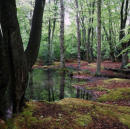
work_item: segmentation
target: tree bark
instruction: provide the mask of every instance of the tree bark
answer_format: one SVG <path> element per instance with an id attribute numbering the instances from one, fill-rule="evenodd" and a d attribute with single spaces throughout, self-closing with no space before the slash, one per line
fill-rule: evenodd
<path id="1" fill-rule="evenodd" d="M 101 74 L 101 0 L 98 0 L 97 3 L 97 25 L 98 23 L 97 30 L 97 41 L 98 39 L 97 48 L 97 65 L 96 74 L 99 75 Z"/>
<path id="2" fill-rule="evenodd" d="M 65 62 L 64 49 L 64 14 L 65 16 L 64 11 L 64 1 L 62 0 L 60 0 L 60 6 L 61 10 L 60 15 L 61 19 L 60 24 L 60 58 L 61 64 L 61 68 L 64 68 L 65 66 Z"/>
<path id="3" fill-rule="evenodd" d="M 78 62 L 78 69 L 80 69 L 80 59 L 81 59 L 80 55 L 80 51 L 81 39 L 80 26 L 79 12 L 79 9 L 78 0 L 75 0 L 76 8 L 77 9 L 76 12 L 76 16 L 77 30 L 77 42 L 78 40 L 77 44 L 78 48 L 77 46 L 78 52 L 78 56 L 77 54 Z"/>
<path id="4" fill-rule="evenodd" d="M 42 22 L 44 8 L 45 2 L 45 0 L 36 0 L 35 2 L 35 6 L 33 15 L 32 24 L 30 35 L 29 42 L 27 48 L 25 52 L 27 58 L 28 66 L 29 70 L 32 67 L 35 62 L 37 58 L 40 45 L 41 36 Z"/>
<path id="5" fill-rule="evenodd" d="M 120 21 L 121 19 L 120 26 L 120 34 L 119 39 L 121 40 L 125 35 L 125 33 L 123 29 L 125 29 L 127 19 L 128 13 L 128 8 L 129 0 L 123 0 L 122 2 L 120 16 L 121 14 Z M 128 62 L 128 53 L 127 52 L 123 54 L 122 55 L 122 63 L 121 68 L 124 68 L 125 64 L 126 66 Z M 122 42 L 122 47 L 124 50 L 127 46 L 127 44 L 123 44 Z"/>
<path id="6" fill-rule="evenodd" d="M 10 87 L 10 94 L 13 106 L 13 112 L 18 112 L 20 109 L 21 102 L 24 95 L 25 91 L 24 89 L 26 88 L 28 76 L 27 73 L 27 67 L 26 58 L 24 54 L 24 51 L 21 37 L 20 32 L 19 26 L 17 18 L 15 1 L 13 0 L 12 1 L 8 0 L 8 2 L 6 1 L 5 3 L 3 0 L 2 9 L 2 24 L 3 36 L 4 42 L 8 44 L 9 50 L 10 62 L 11 72 L 12 84 L 8 87 Z"/>
<path id="7" fill-rule="evenodd" d="M 51 63 L 51 20 L 49 18 L 48 24 L 49 22 L 48 29 L 48 65 L 52 64 Z"/>
<path id="8" fill-rule="evenodd" d="M 92 46 L 93 42 L 92 41 L 94 40 L 92 39 L 91 41 L 91 35 L 93 39 L 93 36 L 93 31 L 92 33 L 93 29 L 93 17 L 95 9 L 95 0 L 89 3 L 91 4 L 87 5 L 91 8 L 88 9 L 89 15 L 88 31 L 88 36 L 86 44 L 86 59 L 88 62 L 92 62 L 93 58 L 92 60 L 93 53 Z"/>
<path id="9" fill-rule="evenodd" d="M 3 50 L 5 53 L 5 58 L 7 54 L 7 61 L 1 66 L 3 67 L 7 66 L 7 70 L 6 71 L 8 72 L 7 79 L 2 81 L 4 82 L 4 85 L 3 85 L 6 89 L 7 87 L 6 92 L 8 91 L 9 98 L 8 103 L 10 103 L 9 107 L 13 107 L 9 110 L 13 110 L 13 113 L 18 113 L 22 109 L 24 101 L 25 91 L 27 87 L 28 77 L 28 73 L 32 66 L 36 60 L 38 53 L 38 49 L 40 45 L 40 42 L 41 28 L 43 11 L 45 3 L 45 0 L 36 0 L 35 5 L 34 13 L 32 22 L 32 26 L 31 30 L 29 43 L 26 52 L 24 52 L 22 40 L 20 32 L 20 29 L 17 17 L 16 5 L 16 1 L 14 0 L 5 0 L 7 1 L 3 1 L 0 3 L 1 7 L 1 28 L 3 43 L 5 46 L 5 50 Z M 3 79 L 6 75 L 6 72 L 3 72 L 2 77 Z M 1 91 L 5 96 L 7 94 L 0 90 L 1 95 Z M 0 109 L 0 113 L 4 110 Z M 0 33 L 0 37 L 1 39 L 1 35 Z M 0 102 L 1 104 L 1 100 L 0 98 Z"/>

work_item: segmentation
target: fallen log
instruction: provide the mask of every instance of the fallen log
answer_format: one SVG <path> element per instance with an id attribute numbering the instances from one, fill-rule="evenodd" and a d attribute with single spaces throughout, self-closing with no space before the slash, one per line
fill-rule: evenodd
<path id="1" fill-rule="evenodd" d="M 106 70 L 115 72 L 127 74 L 130 74 L 130 69 L 124 69 L 112 68 L 103 68 Z"/>

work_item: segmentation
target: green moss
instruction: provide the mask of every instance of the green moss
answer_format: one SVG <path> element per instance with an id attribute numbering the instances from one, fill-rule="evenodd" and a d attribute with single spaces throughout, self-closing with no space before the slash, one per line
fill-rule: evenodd
<path id="1" fill-rule="evenodd" d="M 120 122 L 121 122 L 125 125 L 127 125 L 130 129 L 130 115 L 126 114 L 122 114 L 124 113 L 120 114 L 119 113 L 119 117 L 118 115 Z"/>
<path id="2" fill-rule="evenodd" d="M 103 102 L 108 101 L 112 101 L 125 100 L 130 100 L 130 88 L 119 88 L 115 90 L 111 90 L 109 93 L 102 96 L 98 99 L 98 101 Z"/>
<path id="3" fill-rule="evenodd" d="M 89 113 L 85 115 L 78 114 L 76 115 L 77 119 L 76 117 L 75 121 L 79 126 L 87 126 L 92 120 L 91 115 Z"/>
<path id="4" fill-rule="evenodd" d="M 33 110 L 34 110 L 36 105 L 34 103 L 30 102 L 29 104 L 28 102 L 28 107 L 24 109 L 25 110 L 21 113 L 17 115 L 15 115 L 13 119 L 9 119 L 6 123 L 8 127 L 8 129 L 20 129 L 27 128 L 27 129 L 31 128 L 31 126 L 36 124 L 37 123 L 38 124 L 42 122 L 43 121 L 38 119 L 31 114 L 33 114 Z"/>
<path id="5" fill-rule="evenodd" d="M 87 90 L 91 90 L 100 91 L 104 91 L 109 92 L 110 90 L 106 88 L 99 86 L 97 87 L 86 87 Z"/>
<path id="6" fill-rule="evenodd" d="M 10 119 L 8 122 L 8 129 L 25 129 L 23 128 L 30 129 L 34 124 L 37 128 L 41 129 L 44 125 L 44 127 L 47 127 L 47 129 L 52 129 L 56 128 L 65 129 L 81 128 L 81 129 L 90 124 L 93 123 L 93 119 L 94 117 L 100 120 L 100 118 L 105 120 L 108 118 L 109 120 L 113 120 L 119 122 L 119 121 L 125 125 L 129 126 L 130 128 L 130 122 L 129 124 L 130 118 L 130 108 L 126 106 L 121 106 L 105 104 L 97 102 L 88 101 L 80 99 L 71 98 L 67 98 L 57 102 L 51 103 L 51 106 L 54 104 L 59 106 L 53 111 L 55 113 L 57 113 L 58 110 L 58 115 L 55 116 L 51 115 L 51 114 L 43 118 L 41 113 L 41 117 L 35 117 L 34 118 L 33 113 L 37 107 L 36 104 L 38 103 L 34 103 L 30 102 L 28 105 L 30 106 L 27 108 L 21 113 L 13 119 Z M 49 103 L 44 102 L 44 105 L 49 104 Z M 51 108 L 47 111 L 49 111 L 53 109 Z M 122 89 L 119 89 L 119 91 L 122 91 Z M 59 109 L 57 109 L 58 107 L 59 107 Z"/>
<path id="7" fill-rule="evenodd" d="M 126 79 L 116 78 L 111 78 L 113 79 L 108 79 L 104 80 L 104 83 L 108 83 L 106 84 L 111 83 L 114 81 L 115 82 L 122 82 L 129 81 L 130 83 L 130 80 Z"/>

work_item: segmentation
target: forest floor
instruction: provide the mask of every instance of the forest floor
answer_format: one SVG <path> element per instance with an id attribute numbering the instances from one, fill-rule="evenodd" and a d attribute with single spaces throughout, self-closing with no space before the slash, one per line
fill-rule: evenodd
<path id="1" fill-rule="evenodd" d="M 6 126 L 3 121 L 0 121 L 0 129 L 6 129 L 8 125 L 9 129 L 129 129 L 130 127 L 130 73 L 123 70 L 123 72 L 119 70 L 121 64 L 116 62 L 113 63 L 109 61 L 102 62 L 101 73 L 101 77 L 95 77 L 96 67 L 96 63 L 88 63 L 84 61 L 81 61 L 81 66 L 80 70 L 77 70 L 77 61 L 70 61 L 66 63 L 67 71 L 68 69 L 71 71 L 70 74 L 73 79 L 79 80 L 71 86 L 75 87 L 77 89 L 86 89 L 87 91 L 91 91 L 92 95 L 95 96 L 95 99 L 90 101 L 81 99 L 73 98 L 66 98 L 62 100 L 54 102 L 48 102 L 44 101 L 36 102 L 27 102 L 27 106 L 21 114 L 8 121 Z M 41 64 L 37 64 L 32 68 L 53 68 L 58 69 L 60 64 L 59 62 L 55 62 L 55 64 L 50 66 L 44 66 Z M 117 69 L 115 70 L 112 69 Z"/>

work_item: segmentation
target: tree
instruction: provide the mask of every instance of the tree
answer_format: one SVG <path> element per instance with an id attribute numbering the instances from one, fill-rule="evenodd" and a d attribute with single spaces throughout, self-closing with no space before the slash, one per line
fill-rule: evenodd
<path id="1" fill-rule="evenodd" d="M 129 0 L 122 0 L 121 8 L 120 15 L 121 15 L 120 20 L 121 20 L 120 23 L 120 32 L 119 39 L 121 40 L 125 35 L 124 28 L 125 30 L 126 24 L 128 13 L 128 8 Z M 121 68 L 123 68 L 126 64 L 127 66 L 128 60 L 128 53 L 126 52 L 127 53 L 123 53 L 122 56 L 122 63 Z M 127 46 L 127 44 L 122 44 L 122 48 L 125 49 Z"/>
<path id="2" fill-rule="evenodd" d="M 55 29 L 56 23 L 57 9 L 57 2 L 59 1 L 55 0 L 53 2 L 53 7 L 51 1 L 49 0 L 48 3 L 48 7 L 49 9 L 48 10 L 50 15 L 48 17 L 48 59 L 47 63 L 48 65 L 52 64 L 52 50 L 53 40 Z M 52 15 L 50 14 L 53 13 Z"/>
<path id="3" fill-rule="evenodd" d="M 35 0 L 35 6 L 33 15 L 32 24 L 28 45 L 25 51 L 24 50 L 18 21 L 17 17 L 16 2 L 15 0 L 6 0 L 8 1 L 4 1 L 0 2 L 1 7 L 0 11 L 1 13 L 1 22 L 0 20 L 1 28 L 1 32 L 0 37 L 1 39 L 0 48 L 3 47 L 3 53 L 0 54 L 0 59 L 2 56 L 1 54 L 5 54 L 8 58 L 4 59 L 6 61 L 1 62 L 1 67 L 0 71 L 3 71 L 1 77 L 2 78 L 4 78 L 2 82 L 0 82 L 0 88 L 4 87 L 3 90 L 0 90 L 0 94 L 3 94 L 3 98 L 0 98 L 0 106 L 2 103 L 2 99 L 8 97 L 6 96 L 10 96 L 8 101 L 4 101 L 6 104 L 6 106 L 8 102 L 10 108 L 13 113 L 17 113 L 20 112 L 24 104 L 24 101 L 25 91 L 27 87 L 28 77 L 28 73 L 31 69 L 36 60 L 38 54 L 40 43 L 41 36 L 42 20 L 45 3 L 45 0 Z M 0 117 L 5 117 L 6 115 L 5 113 L 7 109 L 0 108 Z M 7 73 L 9 74 L 7 76 L 6 72 Z M 7 66 L 6 70 L 5 66 Z"/>
<path id="4" fill-rule="evenodd" d="M 97 46 L 97 67 L 96 74 L 98 75 L 102 74 L 100 73 L 101 71 L 101 0 L 97 0 L 97 25 L 98 23 L 97 30 L 97 43 L 98 41 Z"/>
<path id="5" fill-rule="evenodd" d="M 61 20 L 60 23 L 60 58 L 61 64 L 61 68 L 64 68 L 65 66 L 65 62 L 64 49 L 64 14 L 65 16 L 64 11 L 64 1 L 62 0 L 60 0 L 60 6 L 61 10 L 60 15 Z"/>
<path id="6" fill-rule="evenodd" d="M 79 12 L 79 7 L 78 0 L 75 0 L 76 8 L 76 16 L 77 30 L 77 44 L 78 48 L 77 46 L 78 52 L 78 56 L 77 54 L 78 62 L 78 69 L 80 69 L 80 51 L 81 39 L 80 26 Z"/>
<path id="7" fill-rule="evenodd" d="M 107 30 L 104 21 L 103 23 L 103 27 L 106 37 L 107 40 L 109 44 L 110 50 L 110 58 L 112 61 L 113 63 L 115 60 L 115 56 L 114 49 L 113 38 L 115 35 L 113 32 L 112 21 L 113 23 L 112 18 L 112 13 L 111 9 L 112 11 L 111 4 L 110 0 L 108 0 L 107 3 L 108 17 L 108 32 Z"/>
<path id="8" fill-rule="evenodd" d="M 88 62 L 91 62 L 93 59 L 92 55 L 93 57 L 92 47 L 92 43 L 91 43 L 93 40 L 93 25 L 92 27 L 93 23 L 93 19 L 95 19 L 93 17 L 95 9 L 95 0 L 93 0 L 93 1 L 89 3 L 90 7 L 89 9 L 88 7 L 89 17 L 88 30 L 88 36 L 86 46 L 86 51 L 87 49 L 86 54 L 86 58 Z M 91 42 L 90 36 L 92 32 L 92 40 Z"/>

